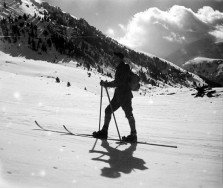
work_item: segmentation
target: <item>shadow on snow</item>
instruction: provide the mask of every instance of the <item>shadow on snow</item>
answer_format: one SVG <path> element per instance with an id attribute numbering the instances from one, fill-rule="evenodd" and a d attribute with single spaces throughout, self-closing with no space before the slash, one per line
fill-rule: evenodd
<path id="1" fill-rule="evenodd" d="M 126 149 L 122 151 L 123 150 L 118 150 L 116 146 L 116 148 L 111 147 L 107 141 L 106 140 L 102 140 L 102 142 L 101 146 L 107 150 L 107 152 L 105 151 L 91 150 L 88 152 L 93 153 L 97 153 L 102 154 L 101 156 L 94 158 L 92 158 L 92 160 L 104 162 L 109 164 L 111 166 L 109 167 L 105 167 L 101 169 L 101 176 L 107 177 L 110 178 L 117 178 L 121 177 L 121 172 L 126 174 L 130 174 L 134 169 L 143 170 L 149 169 L 144 165 L 146 164 L 144 160 L 139 158 L 133 157 L 133 154 L 136 149 L 137 145 L 138 144 L 132 144 Z M 101 158 L 104 156 L 106 156 L 111 157 L 107 160 Z"/>

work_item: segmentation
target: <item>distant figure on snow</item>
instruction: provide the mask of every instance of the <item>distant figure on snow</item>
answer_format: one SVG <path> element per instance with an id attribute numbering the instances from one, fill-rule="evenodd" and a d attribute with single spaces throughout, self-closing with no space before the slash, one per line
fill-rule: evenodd
<path id="1" fill-rule="evenodd" d="M 56 79 L 56 83 L 60 83 L 60 80 L 57 76 Z"/>
<path id="2" fill-rule="evenodd" d="M 70 82 L 67 82 L 67 87 L 70 87 L 71 86 Z"/>
<path id="3" fill-rule="evenodd" d="M 135 120 L 132 111 L 133 111 L 132 104 L 132 100 L 133 96 L 129 83 L 131 70 L 129 65 L 124 63 L 124 56 L 121 52 L 116 52 L 115 51 L 114 56 L 116 62 L 117 60 L 118 66 L 116 67 L 115 80 L 110 82 L 104 81 L 100 81 L 100 85 L 104 87 L 116 87 L 114 95 L 111 101 L 112 110 L 109 104 L 105 110 L 105 115 L 103 129 L 97 132 L 93 132 L 93 136 L 96 138 L 103 139 L 107 139 L 109 124 L 111 119 L 112 111 L 113 109 L 114 113 L 120 106 L 124 110 L 126 117 L 128 120 L 130 127 L 131 130 L 130 135 L 127 136 L 122 139 L 128 142 L 137 142 L 137 134 L 135 126 Z"/>

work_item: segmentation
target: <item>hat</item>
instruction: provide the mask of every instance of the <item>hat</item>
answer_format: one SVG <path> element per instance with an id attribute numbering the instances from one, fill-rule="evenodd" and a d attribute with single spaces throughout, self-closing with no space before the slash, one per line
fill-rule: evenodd
<path id="1" fill-rule="evenodd" d="M 114 52 L 114 56 L 115 55 L 122 59 L 124 58 L 124 55 L 120 52 Z"/>

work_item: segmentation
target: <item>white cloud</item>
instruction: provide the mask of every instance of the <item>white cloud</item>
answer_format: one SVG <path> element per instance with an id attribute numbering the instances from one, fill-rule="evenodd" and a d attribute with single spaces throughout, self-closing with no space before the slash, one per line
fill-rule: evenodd
<path id="1" fill-rule="evenodd" d="M 218 43 L 219 42 L 223 42 L 223 26 L 218 26 L 215 28 L 217 29 L 209 33 L 212 35 L 216 37 Z"/>
<path id="2" fill-rule="evenodd" d="M 198 18 L 199 18 L 203 21 L 209 24 L 213 24 L 211 25 L 216 26 L 218 24 L 223 24 L 223 13 L 222 13 L 219 11 L 207 6 L 205 6 L 201 9 L 199 9 L 197 14 Z"/>
<path id="3" fill-rule="evenodd" d="M 223 23 L 223 13 L 206 6 L 201 9 L 199 9 L 197 13 L 188 8 L 181 6 L 175 5 L 167 11 L 163 11 L 159 9 L 154 7 L 142 12 L 135 14 L 133 18 L 129 22 L 126 28 L 125 35 L 118 41 L 130 47 L 138 50 L 143 51 L 164 57 L 168 55 L 176 50 L 183 45 L 197 40 L 203 37 L 213 38 L 213 36 L 217 39 L 222 38 L 223 30 L 219 25 Z"/>
<path id="4" fill-rule="evenodd" d="M 118 25 L 121 29 L 122 31 L 126 31 L 126 29 L 124 25 L 122 24 L 118 24 Z"/>

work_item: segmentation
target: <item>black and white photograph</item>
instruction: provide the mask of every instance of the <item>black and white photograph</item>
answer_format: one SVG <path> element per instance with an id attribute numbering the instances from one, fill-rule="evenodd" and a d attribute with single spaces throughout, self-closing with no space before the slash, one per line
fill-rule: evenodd
<path id="1" fill-rule="evenodd" d="M 0 0 L 0 188 L 142 188 L 221 188 L 223 184 L 223 0 Z"/>

